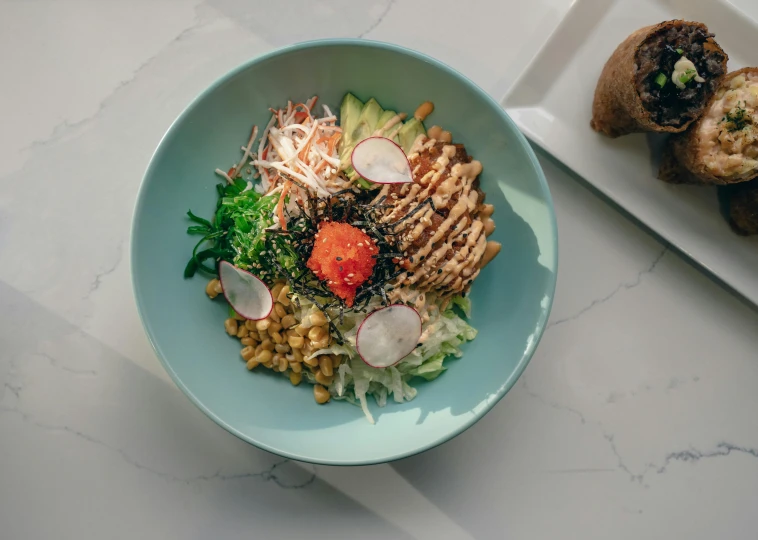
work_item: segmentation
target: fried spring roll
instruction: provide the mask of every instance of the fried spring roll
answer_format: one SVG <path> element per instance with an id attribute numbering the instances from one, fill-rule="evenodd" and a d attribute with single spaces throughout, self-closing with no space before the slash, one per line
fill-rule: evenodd
<path id="1" fill-rule="evenodd" d="M 724 185 L 744 182 L 758 177 L 758 68 L 748 67 L 729 73 L 707 105 L 705 113 L 684 133 L 672 136 L 666 147 L 659 172 L 659 178 L 670 183 L 690 183 Z"/>
<path id="2" fill-rule="evenodd" d="M 606 63 L 598 81 L 594 96 L 591 125 L 594 130 L 612 138 L 635 132 L 682 132 L 701 115 L 706 104 L 719 86 L 725 73 L 728 56 L 715 41 L 703 23 L 673 20 L 639 29 L 621 43 Z"/>

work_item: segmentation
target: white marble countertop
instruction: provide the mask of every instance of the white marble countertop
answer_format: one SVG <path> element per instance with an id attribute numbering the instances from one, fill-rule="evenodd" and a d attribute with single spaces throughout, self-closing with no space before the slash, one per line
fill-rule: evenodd
<path id="1" fill-rule="evenodd" d="M 195 408 L 168 379 L 144 337 L 132 297 L 128 261 L 130 217 L 144 167 L 163 132 L 188 101 L 218 76 L 248 58 L 294 41 L 331 36 L 358 36 L 396 42 L 426 52 L 459 69 L 499 98 L 567 10 L 571 0 L 534 0 L 525 16 L 520 2 L 434 0 L 335 0 L 268 2 L 238 0 L 101 2 L 83 1 L 0 1 L 0 309 L 0 535 L 3 539 L 72 538 L 550 538 L 625 539 L 755 537 L 758 518 L 758 313 L 543 157 L 542 161 L 556 203 L 561 239 L 558 290 L 550 325 L 525 375 L 497 407 L 472 429 L 442 447 L 390 465 L 348 469 L 295 464 L 255 449 L 222 430 Z M 313 21 L 282 32 L 271 19 L 284 11 Z M 757 18 L 758 7 L 750 0 L 739 0 L 738 5 Z"/>

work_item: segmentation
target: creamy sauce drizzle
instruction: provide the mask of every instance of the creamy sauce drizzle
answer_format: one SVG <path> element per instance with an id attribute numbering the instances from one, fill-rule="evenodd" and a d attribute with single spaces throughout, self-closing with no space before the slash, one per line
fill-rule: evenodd
<path id="1" fill-rule="evenodd" d="M 481 163 L 475 160 L 469 163 L 457 163 L 451 167 L 449 162 L 456 156 L 456 146 L 445 145 L 427 173 L 420 177 L 421 155 L 429 151 L 437 141 L 421 135 L 415 140 L 408 158 L 414 173 L 414 184 L 404 184 L 398 192 L 390 193 L 391 185 L 384 186 L 376 198 L 388 197 L 395 207 L 382 218 L 385 223 L 395 221 L 414 209 L 430 197 L 436 209 L 447 208 L 447 217 L 433 230 L 435 210 L 428 205 L 398 226 L 408 231 L 400 239 L 400 246 L 405 256 L 400 265 L 406 270 L 398 279 L 399 288 L 392 290 L 396 298 L 402 295 L 403 285 L 413 285 L 422 290 L 438 290 L 440 294 L 455 294 L 465 291 L 484 266 L 499 252 L 500 244 L 486 239 L 496 228 L 491 217 L 495 207 L 481 202 L 479 193 L 474 187 L 474 182 L 483 169 Z M 425 233 L 431 236 L 413 253 L 407 252 Z"/>

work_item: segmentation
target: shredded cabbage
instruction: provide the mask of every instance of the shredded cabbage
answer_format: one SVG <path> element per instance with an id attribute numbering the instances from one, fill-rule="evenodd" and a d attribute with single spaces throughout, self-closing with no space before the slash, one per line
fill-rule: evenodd
<path id="1" fill-rule="evenodd" d="M 409 384 L 414 377 L 420 377 L 429 381 L 435 379 L 445 371 L 444 360 L 450 356 L 458 358 L 462 356 L 460 345 L 475 338 L 477 331 L 460 315 L 469 316 L 471 303 L 466 297 L 454 297 L 442 312 L 433 301 L 424 310 L 425 321 L 422 326 L 421 345 L 395 366 L 384 368 L 370 367 L 361 360 L 355 347 L 357 330 L 367 313 L 345 313 L 342 324 L 337 325 L 346 342 L 341 345 L 334 343 L 330 347 L 316 351 L 310 356 L 314 357 L 324 354 L 342 354 L 348 359 L 339 366 L 329 390 L 334 399 L 347 401 L 360 406 L 369 422 L 375 423 L 368 406 L 367 396 L 372 396 L 379 407 L 383 407 L 391 396 L 394 401 L 400 403 L 412 400 L 418 391 Z M 302 297 L 298 297 L 300 307 L 295 314 L 299 320 L 304 320 L 313 308 L 313 303 Z M 380 299 L 376 298 L 368 304 L 368 313 L 382 306 Z M 313 383 L 312 374 L 304 372 L 308 381 Z"/>

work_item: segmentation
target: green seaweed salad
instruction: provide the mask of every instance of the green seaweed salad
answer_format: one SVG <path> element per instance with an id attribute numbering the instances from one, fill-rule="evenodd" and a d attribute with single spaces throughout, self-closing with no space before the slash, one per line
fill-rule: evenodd
<path id="1" fill-rule="evenodd" d="M 266 230 L 274 225 L 273 212 L 279 198 L 278 194 L 264 196 L 249 188 L 248 181 L 238 178 L 231 184 L 220 183 L 216 186 L 218 197 L 215 213 L 210 221 L 196 215 L 190 210 L 186 213 L 193 224 L 186 229 L 189 234 L 202 236 L 193 249 L 191 257 L 184 270 L 184 278 L 190 278 L 198 271 L 216 277 L 218 260 L 227 260 L 244 269 L 255 269 L 255 273 L 263 279 L 274 279 L 284 277 L 282 270 L 291 271 L 301 266 L 298 255 L 294 252 L 289 241 L 281 236 L 268 234 Z"/>

